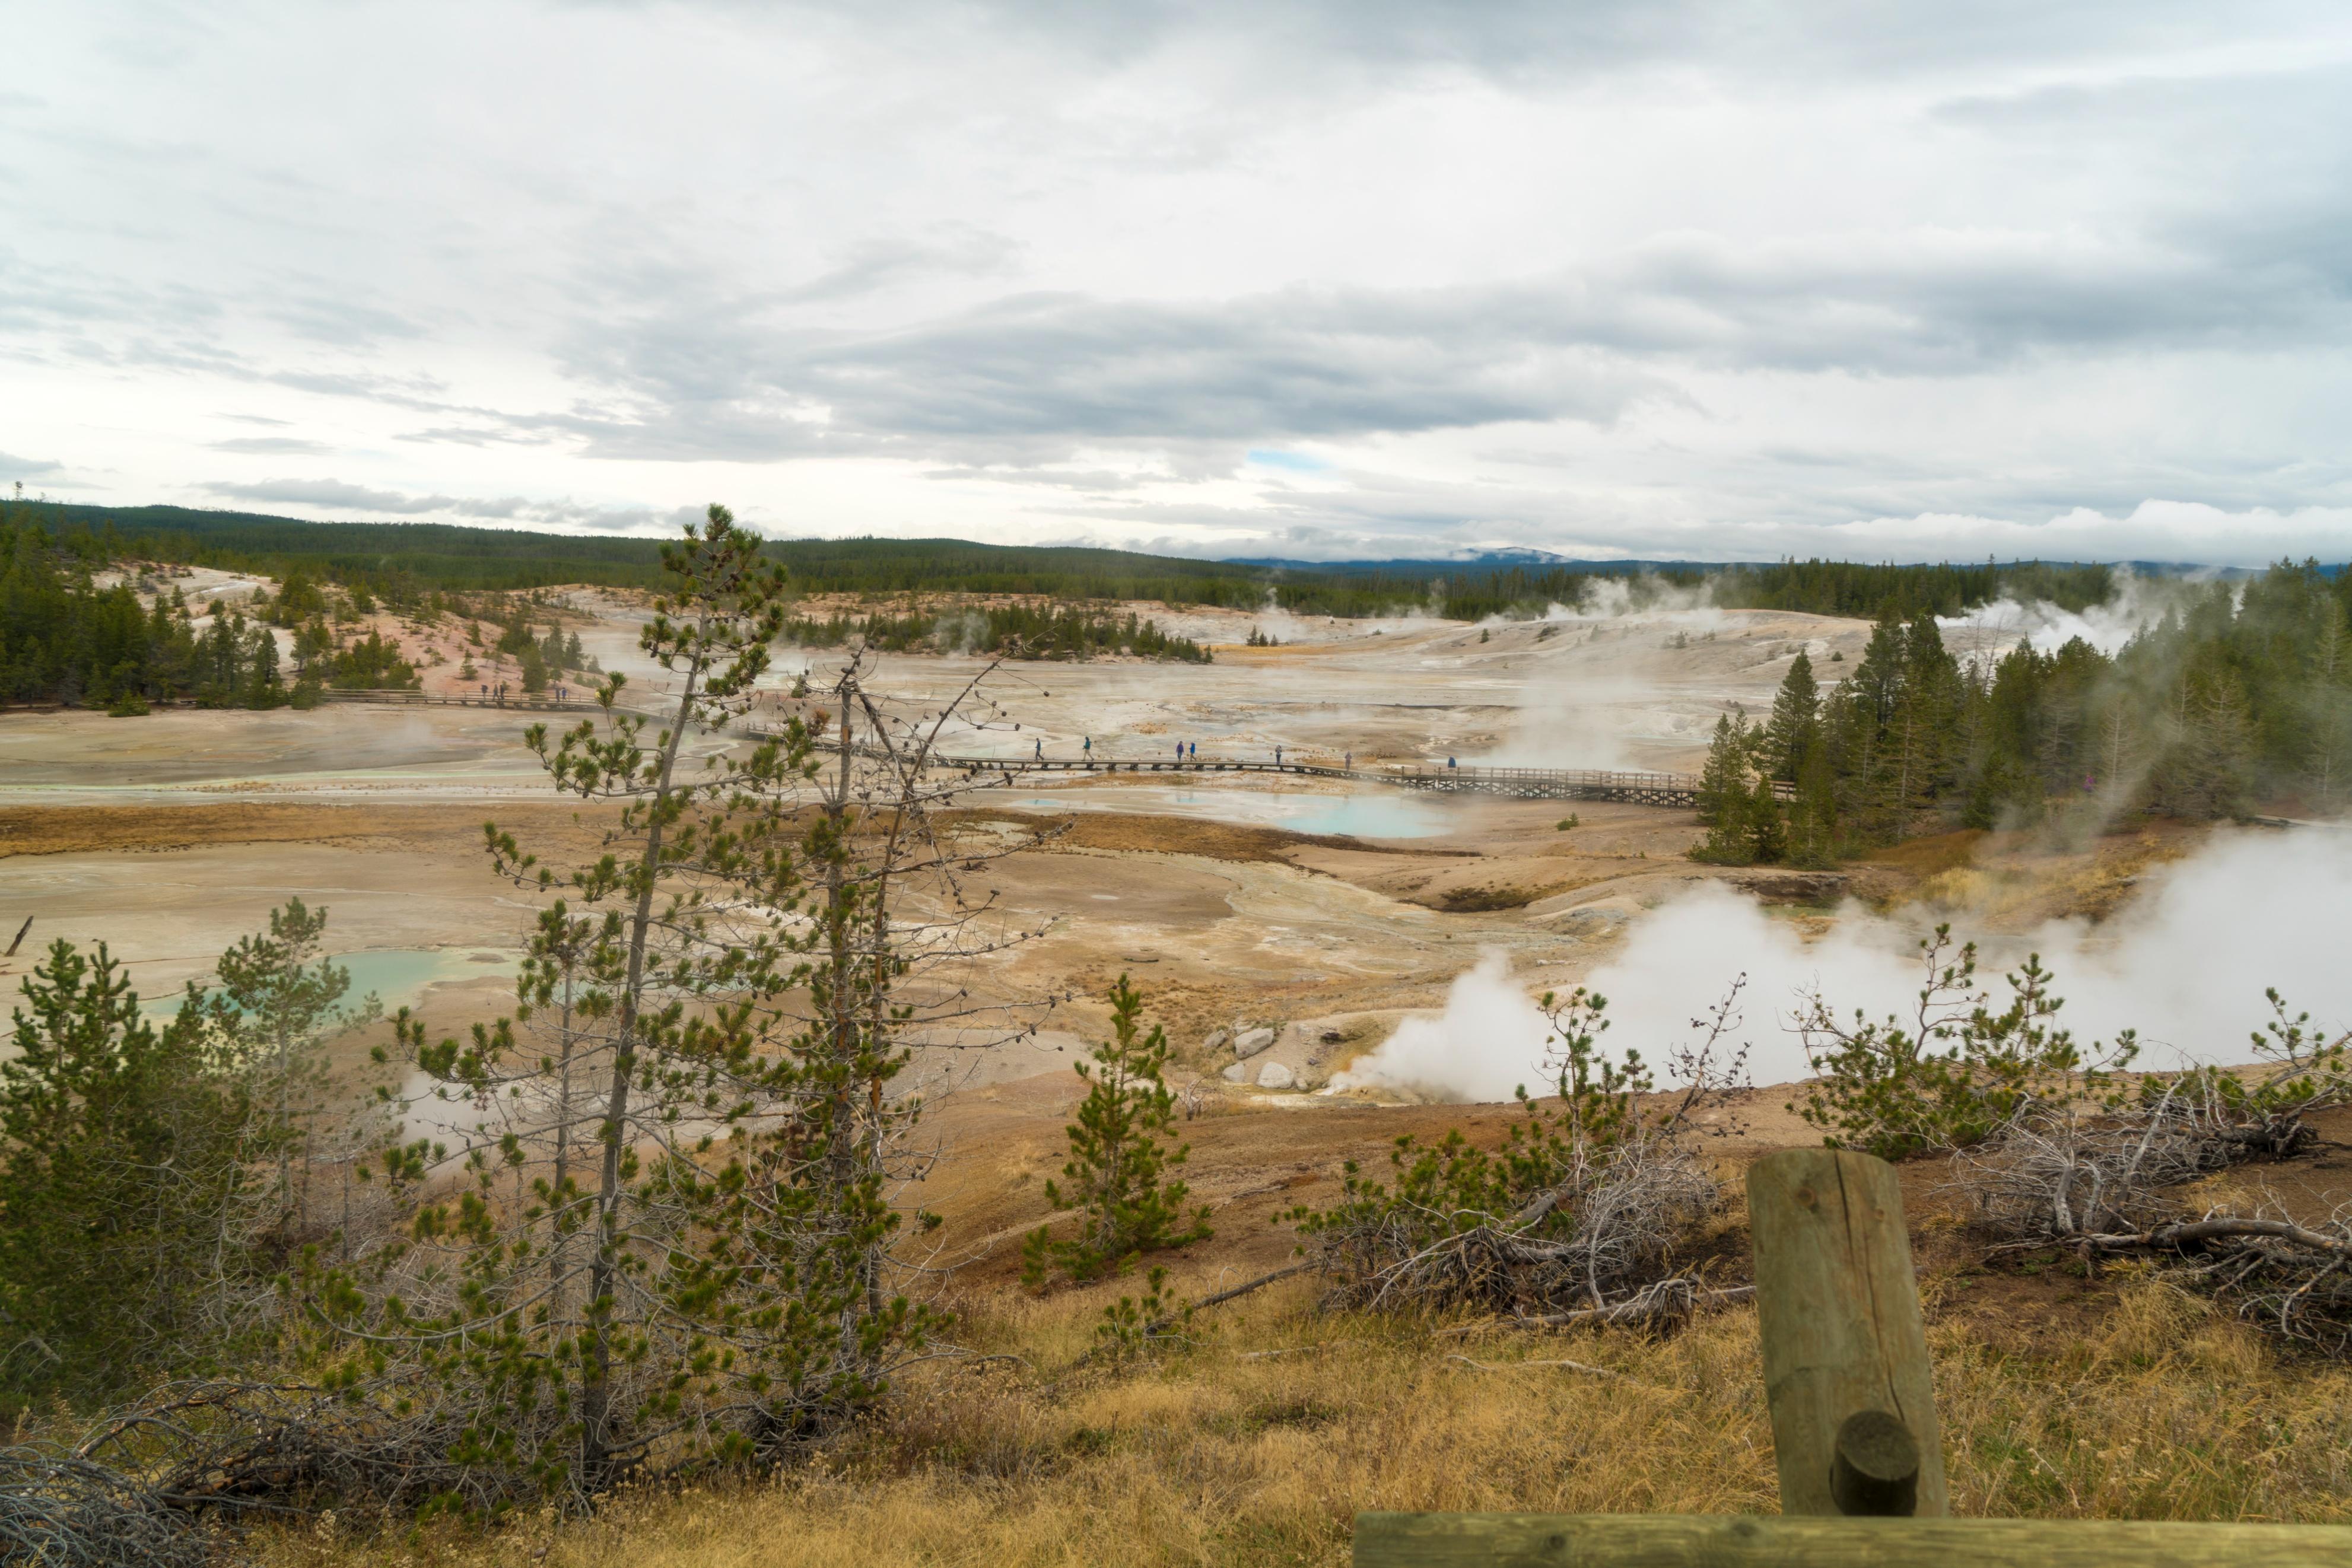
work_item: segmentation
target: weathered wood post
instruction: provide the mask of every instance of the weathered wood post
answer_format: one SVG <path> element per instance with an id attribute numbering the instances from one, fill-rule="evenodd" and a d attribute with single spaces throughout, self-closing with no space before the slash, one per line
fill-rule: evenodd
<path id="1" fill-rule="evenodd" d="M 1928 1357 L 1896 1174 L 1885 1161 L 1850 1151 L 1801 1148 L 1771 1154 L 1751 1166 L 1747 1180 L 1763 1365 L 1784 1515 L 1946 1515 L 1948 1502 Z"/>
<path id="2" fill-rule="evenodd" d="M 1857 1518 L 1359 1513 L 1352 1544 L 1355 1568 L 2352 1568 L 2352 1530 L 2343 1526 L 1950 1518 L 1924 1332 L 1895 1171 L 1881 1161 L 1847 1151 L 1800 1150 L 1769 1155 L 1749 1169 L 1748 1191 L 1766 1387 L 1774 1433 L 1783 1515 L 1897 1515 Z"/>

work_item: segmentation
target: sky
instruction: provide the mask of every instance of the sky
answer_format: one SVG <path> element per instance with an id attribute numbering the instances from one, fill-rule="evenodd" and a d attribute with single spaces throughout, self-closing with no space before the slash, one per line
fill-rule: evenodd
<path id="1" fill-rule="evenodd" d="M 1579 558 L 2135 559 L 2236 564 L 2352 553 L 2352 8 L 2336 0 L 1502 0 L 1446 5 L 1391 0 L 906 0 L 56 3 L 0 0 L 0 484 L 70 500 L 659 534 L 715 499 L 772 536 L 887 534 L 1311 559 L 1444 555 L 1518 546 Z"/>

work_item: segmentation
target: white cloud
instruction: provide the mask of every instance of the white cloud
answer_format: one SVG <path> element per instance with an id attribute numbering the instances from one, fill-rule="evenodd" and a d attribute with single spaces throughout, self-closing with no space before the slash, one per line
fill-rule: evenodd
<path id="1" fill-rule="evenodd" d="M 1083 8 L 1007 0 L 920 0 L 887 16 L 845 3 L 563 5 L 549 0 L 182 8 L 160 1 L 124 8 L 47 7 L 16 19 L 42 83 L 0 100 L 0 176 L 11 188 L 11 233 L 0 248 L 0 419 L 58 487 L 103 474 L 110 498 L 236 499 L 332 516 L 647 518 L 715 494 L 785 529 L 1164 540 L 1187 550 L 1421 553 L 1473 542 L 1681 557 L 2084 555 L 2224 560 L 2352 553 L 2341 424 L 2352 324 L 2352 18 L 2332 5 L 2181 1 L 1895 8 L 1843 0 L 1759 8 L 1624 0 L 1453 8 L 1295 0 Z M 268 423 L 273 434 L 223 439 L 221 418 Z"/>

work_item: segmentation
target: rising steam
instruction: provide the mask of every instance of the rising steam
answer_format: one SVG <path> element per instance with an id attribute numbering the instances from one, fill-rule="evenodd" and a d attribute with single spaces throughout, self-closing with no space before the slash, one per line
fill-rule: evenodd
<path id="1" fill-rule="evenodd" d="M 2150 580 L 2116 568 L 2112 593 L 2106 601 L 2074 612 L 2047 601 L 2022 601 L 2008 596 L 1974 608 L 1956 617 L 1937 617 L 1937 625 L 1948 633 L 1959 633 L 1964 646 L 1998 653 L 2022 643 L 2048 653 L 2077 637 L 2111 658 L 2136 636 L 2157 624 L 2181 598 L 2182 589 L 2193 580 Z"/>
<path id="2" fill-rule="evenodd" d="M 2146 1047 L 2139 1065 L 2155 1070 L 2249 1059 L 2248 1035 L 2267 1015 L 2263 989 L 2273 986 L 2331 1032 L 2352 1025 L 2352 967 L 2345 948 L 2346 915 L 2352 910 L 2352 831 L 2304 829 L 2228 833 L 2160 874 L 2135 905 L 2098 926 L 2075 918 L 2052 922 L 2023 937 L 1985 938 L 1981 978 L 2004 999 L 2000 971 L 2038 950 L 2068 1002 L 2060 1019 L 2085 1041 L 2137 1028 Z M 1718 883 L 1705 883 L 1636 923 L 1624 947 L 1587 982 L 1608 998 L 1612 1026 L 1602 1043 L 1662 1065 L 1671 1044 L 1691 1038 L 1691 1020 L 1746 973 L 1746 1029 L 1754 1081 L 1765 1084 L 1803 1078 L 1808 1066 L 1790 1022 L 1801 997 L 1817 987 L 1843 1017 L 1859 1007 L 1874 1018 L 1912 1006 L 1922 981 L 1915 945 L 1934 923 L 1927 915 L 1885 918 L 1849 905 L 1827 936 L 1810 941 L 1793 925 Z M 1334 1081 L 1334 1088 L 1380 1087 L 1451 1102 L 1507 1100 L 1517 1085 L 1541 1090 L 1548 1023 L 1496 954 L 1456 979 L 1440 1017 L 1407 1019 L 1382 1045 Z M 1957 915 L 1955 936 L 1972 936 Z"/>

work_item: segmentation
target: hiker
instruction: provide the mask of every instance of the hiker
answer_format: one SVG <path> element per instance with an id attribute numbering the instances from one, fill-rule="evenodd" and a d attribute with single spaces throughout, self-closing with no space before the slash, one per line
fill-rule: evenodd
<path id="1" fill-rule="evenodd" d="M 1455 758 L 1450 755 L 1447 761 L 1447 768 L 1452 769 L 1456 768 L 1458 765 Z"/>
<path id="2" fill-rule="evenodd" d="M 1035 747 L 1034 759 L 1042 764 L 1043 759 L 1042 738 L 1038 737 L 1034 742 Z"/>
<path id="3" fill-rule="evenodd" d="M 1344 753 L 1343 770 L 1352 770 L 1352 750 Z"/>
<path id="4" fill-rule="evenodd" d="M 1084 738 L 1083 745 L 1083 750 L 1087 759 L 1091 760 L 1091 737 L 1088 736 Z"/>
<path id="5" fill-rule="evenodd" d="M 1275 762 L 1278 768 L 1282 765 L 1283 758 L 1283 747 L 1278 743 L 1275 749 Z"/>

